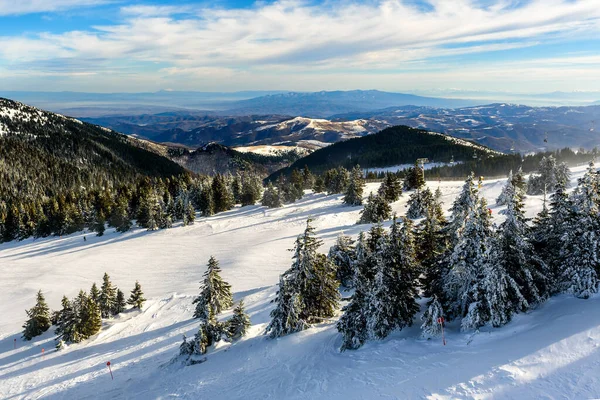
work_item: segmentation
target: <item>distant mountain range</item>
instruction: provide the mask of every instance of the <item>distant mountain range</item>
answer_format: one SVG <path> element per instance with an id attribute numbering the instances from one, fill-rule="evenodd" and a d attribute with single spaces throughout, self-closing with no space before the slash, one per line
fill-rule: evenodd
<path id="1" fill-rule="evenodd" d="M 216 142 L 229 146 L 276 144 L 281 142 L 304 143 L 308 141 L 319 142 L 323 145 L 376 132 L 389 126 L 405 125 L 468 139 L 503 152 L 530 152 L 568 147 L 577 148 L 592 148 L 600 145 L 600 106 L 574 107 L 532 107 L 500 103 L 483 106 L 465 107 L 454 109 L 412 106 L 392 107 L 381 110 L 363 111 L 338 114 L 328 119 L 320 119 L 275 115 L 224 116 L 216 114 L 177 112 L 144 115 L 89 118 L 83 120 L 129 134 L 159 142 L 176 143 L 195 148 L 210 142 Z"/>

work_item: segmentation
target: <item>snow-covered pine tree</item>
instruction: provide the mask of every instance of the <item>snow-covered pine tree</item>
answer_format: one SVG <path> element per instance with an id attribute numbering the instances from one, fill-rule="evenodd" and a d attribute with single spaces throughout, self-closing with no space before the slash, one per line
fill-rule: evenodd
<path id="1" fill-rule="evenodd" d="M 119 289 L 117 289 L 116 295 L 116 299 L 113 311 L 112 311 L 114 315 L 117 315 L 121 313 L 126 310 L 125 309 L 127 304 L 126 302 L 124 293 Z"/>
<path id="2" fill-rule="evenodd" d="M 284 274 L 294 286 L 298 292 L 301 303 L 300 317 L 309 323 L 317 322 L 324 318 L 328 318 L 333 316 L 337 307 L 339 299 L 338 287 L 339 283 L 335 278 L 335 265 L 322 254 L 316 252 L 323 242 L 315 237 L 314 228 L 311 224 L 313 220 L 309 217 L 304 233 L 297 238 L 293 251 L 294 253 L 292 266 Z"/>
<path id="3" fill-rule="evenodd" d="M 341 285 L 348 288 L 353 287 L 353 283 L 355 270 L 355 256 L 353 244 L 354 242 L 351 237 L 342 234 L 339 235 L 335 244 L 329 249 L 328 257 L 336 266 L 336 276 Z"/>
<path id="4" fill-rule="evenodd" d="M 276 307 L 270 312 L 271 320 L 266 329 L 266 333 L 272 338 L 276 338 L 307 329 L 310 325 L 303 319 L 300 316 L 302 305 L 296 289 L 292 285 L 284 273 L 280 278 L 279 288 L 275 299 Z"/>
<path id="5" fill-rule="evenodd" d="M 448 319 L 465 316 L 469 310 L 470 305 L 473 301 L 475 284 L 482 279 L 485 256 L 489 243 L 489 239 L 492 235 L 491 224 L 491 217 L 485 199 L 477 196 L 475 204 L 468 204 L 466 217 L 457 242 L 448 255 L 449 270 L 445 277 L 444 288 L 446 300 L 448 301 L 448 307 L 444 306 Z"/>
<path id="6" fill-rule="evenodd" d="M 599 209 L 600 199 L 600 192 L 598 184 L 598 174 L 592 161 L 584 175 L 579 181 L 578 185 L 570 197 L 573 213 L 572 222 L 563 239 L 564 255 L 562 262 L 562 273 L 560 279 L 560 285 L 563 291 L 570 293 L 580 298 L 587 298 L 598 292 L 600 265 L 600 213 Z"/>
<path id="7" fill-rule="evenodd" d="M 421 326 L 422 333 L 422 337 L 427 338 L 432 338 L 441 335 L 442 331 L 442 323 L 440 323 L 440 318 L 444 318 L 444 313 L 442 305 L 435 294 L 430 300 L 427 305 L 427 307 L 421 318 L 423 322 Z"/>
<path id="8" fill-rule="evenodd" d="M 512 197 L 511 191 L 512 192 L 516 191 L 513 185 L 514 176 L 513 178 L 513 172 L 511 169 L 508 176 L 507 181 L 500 194 L 497 198 L 496 201 L 496 205 L 501 206 L 506 205 L 508 198 Z"/>
<path id="9" fill-rule="evenodd" d="M 94 222 L 93 229 L 96 232 L 96 236 L 100 237 L 104 235 L 105 229 L 106 219 L 103 211 L 101 210 L 95 214 L 95 218 Z"/>
<path id="10" fill-rule="evenodd" d="M 109 276 L 105 271 L 103 278 L 103 282 L 98 300 L 98 304 L 101 312 L 102 318 L 108 318 L 112 315 L 115 308 L 116 300 L 116 288 L 112 284 Z"/>
<path id="11" fill-rule="evenodd" d="M 458 241 L 461 233 L 463 229 L 466 218 L 469 212 L 474 209 L 479 198 L 479 191 L 474 182 L 475 178 L 474 174 L 472 172 L 467 178 L 459 195 L 455 200 L 450 210 L 451 212 L 451 216 L 445 230 L 449 239 L 450 248 L 454 248 Z"/>
<path id="12" fill-rule="evenodd" d="M 262 185 L 261 181 L 257 176 L 246 173 L 243 178 L 242 185 L 241 205 L 243 206 L 252 205 L 256 204 L 261 198 L 262 190 Z"/>
<path id="13" fill-rule="evenodd" d="M 262 202 L 261 204 L 269 208 L 278 208 L 283 206 L 282 200 L 278 190 L 270 181 L 268 185 L 263 194 Z"/>
<path id="14" fill-rule="evenodd" d="M 207 270 L 204 274 L 204 278 L 200 288 L 200 295 L 194 299 L 193 304 L 197 305 L 193 317 L 205 320 L 209 320 L 215 317 L 223 311 L 233 305 L 233 301 L 231 291 L 231 287 L 228 283 L 224 281 L 220 275 L 221 270 L 215 257 L 211 256 L 208 262 L 208 266 Z"/>
<path id="15" fill-rule="evenodd" d="M 369 310 L 372 285 L 370 281 L 358 271 L 357 272 L 354 285 L 355 291 L 350 302 L 342 308 L 343 314 L 340 318 L 337 324 L 337 330 L 342 334 L 342 340 L 341 351 L 359 349 L 369 338 L 369 334 L 367 326 L 367 310 Z"/>
<path id="16" fill-rule="evenodd" d="M 378 194 L 384 198 L 389 204 L 398 200 L 402 194 L 402 184 L 396 174 L 389 172 L 387 172 L 378 190 Z"/>
<path id="17" fill-rule="evenodd" d="M 196 212 L 192 203 L 189 199 L 188 199 L 187 203 L 184 203 L 183 224 L 185 226 L 194 224 L 194 223 L 196 216 Z"/>
<path id="18" fill-rule="evenodd" d="M 305 165 L 302 172 L 303 184 L 304 184 L 303 189 L 307 190 L 312 188 L 314 184 L 315 179 L 308 166 L 306 165 Z"/>
<path id="19" fill-rule="evenodd" d="M 515 282 L 518 289 L 518 293 L 507 292 L 506 296 L 512 305 L 508 306 L 510 312 L 526 311 L 526 309 L 545 300 L 549 292 L 547 279 L 548 269 L 543 260 L 537 256 L 534 247 L 530 241 L 530 229 L 527 223 L 524 213 L 522 197 L 513 187 L 507 193 L 505 214 L 506 218 L 497 231 L 495 239 L 491 243 L 491 250 L 488 255 L 488 263 L 492 264 L 490 271 L 498 277 L 495 281 L 505 281 L 501 274 L 506 273 L 510 279 Z M 507 183 L 512 187 L 512 182 Z M 518 306 L 522 308 L 514 308 Z"/>
<path id="20" fill-rule="evenodd" d="M 127 304 L 131 305 L 134 308 L 140 309 L 144 306 L 143 305 L 146 300 L 143 296 L 144 296 L 141 286 L 137 280 L 135 283 L 134 289 L 131 292 L 130 298 L 128 299 Z"/>
<path id="21" fill-rule="evenodd" d="M 426 310 L 422 317 L 422 327 L 424 337 L 433 337 L 441 333 L 441 327 L 438 322 L 438 318 L 445 317 L 442 304 L 446 304 L 444 290 L 444 282 L 448 269 L 448 263 L 444 261 L 443 256 L 448 252 L 448 239 L 444 228 L 446 223 L 437 191 L 433 204 L 426 209 L 425 217 L 418 227 L 416 238 L 417 258 L 422 268 L 421 284 L 424 297 L 429 298 Z"/>
<path id="22" fill-rule="evenodd" d="M 24 330 L 22 336 L 24 340 L 30 340 L 34 337 L 38 336 L 47 331 L 51 327 L 50 316 L 50 310 L 46 302 L 41 290 L 39 290 L 36 297 L 36 303 L 34 307 L 26 311 L 28 319 L 23 326 Z"/>
<path id="23" fill-rule="evenodd" d="M 429 188 L 425 187 L 424 189 L 418 189 L 410 195 L 409 200 L 407 204 L 408 208 L 406 216 L 411 219 L 416 219 L 424 217 L 426 212 L 426 209 L 433 205 L 434 197 L 432 193 Z"/>
<path id="24" fill-rule="evenodd" d="M 349 182 L 346 188 L 345 195 L 343 201 L 344 204 L 352 206 L 357 206 L 362 205 L 362 200 L 364 187 L 364 183 L 363 172 L 359 165 L 357 165 L 352 169 Z"/>
<path id="25" fill-rule="evenodd" d="M 370 193 L 366 203 L 360 213 L 360 218 L 356 224 L 377 223 L 382 222 L 391 218 L 391 206 L 386 202 L 384 198 L 378 195 L 374 195 Z"/>
<path id="26" fill-rule="evenodd" d="M 413 236 L 413 228 L 411 220 L 405 217 L 402 226 L 394 219 L 388 239 L 380 241 L 375 255 L 376 259 L 376 271 L 370 298 L 370 311 L 367 318 L 367 327 L 371 338 L 382 339 L 386 337 L 395 329 L 400 329 L 412 325 L 413 317 L 419 311 L 417 285 L 420 268 L 417 262 Z"/>
<path id="27" fill-rule="evenodd" d="M 78 331 L 77 333 L 77 313 L 74 309 L 71 301 L 64 295 L 61 302 L 62 308 L 59 313 L 59 317 L 56 325 L 57 327 L 55 331 L 57 344 L 57 349 L 62 348 L 67 343 L 73 343 L 81 341 Z"/>
<path id="28" fill-rule="evenodd" d="M 243 300 L 241 300 L 234 309 L 232 318 L 227 322 L 226 328 L 228 337 L 235 340 L 246 335 L 247 332 L 251 325 L 250 319 L 248 315 L 245 311 Z"/>

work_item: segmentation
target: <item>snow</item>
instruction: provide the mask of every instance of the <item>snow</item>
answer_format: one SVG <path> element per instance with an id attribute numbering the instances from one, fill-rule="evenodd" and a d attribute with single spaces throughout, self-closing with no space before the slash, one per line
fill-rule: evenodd
<path id="1" fill-rule="evenodd" d="M 584 301 L 567 296 L 555 297 L 531 313 L 519 315 L 502 329 L 482 328 L 479 333 L 461 333 L 457 322 L 447 325 L 447 347 L 438 340 L 421 340 L 418 323 L 379 342 L 369 342 L 357 351 L 338 352 L 341 339 L 335 328 L 335 318 L 300 333 L 270 341 L 262 334 L 269 318 L 279 274 L 290 267 L 294 238 L 303 231 L 307 217 L 312 215 L 318 236 L 325 242 L 320 251 L 326 252 L 340 232 L 355 236 L 369 225 L 355 225 L 361 207 L 343 207 L 340 195 L 308 194 L 300 201 L 275 210 L 252 205 L 197 220 L 194 225 L 153 232 L 137 229 L 122 235 L 108 229 L 104 237 L 81 233 L 60 237 L 0 244 L 0 399 L 42 398 L 63 399 L 96 398 L 137 399 L 160 398 L 264 399 L 487 398 L 600 398 L 600 382 L 597 378 L 600 364 L 600 295 Z M 104 323 L 102 332 L 86 341 L 55 353 L 52 331 L 25 343 L 19 338 L 26 308 L 32 307 L 37 289 L 42 289 L 51 307 L 57 308 L 63 294 L 73 298 L 80 288 L 87 290 L 95 280 L 98 284 L 105 270 L 122 290 L 130 291 L 138 278 L 149 300 L 142 311 L 128 312 Z M 208 351 L 206 363 L 186 367 L 171 361 L 177 353 L 183 332 L 192 337 L 199 323 L 191 318 L 195 296 L 210 254 L 219 259 L 224 278 L 232 284 L 235 301 L 243 298 L 253 323 L 249 336 L 233 344 L 222 343 Z M 484 181 L 482 191 L 489 201 L 496 224 L 503 220 L 494 201 L 504 184 L 504 179 Z M 461 181 L 428 182 L 433 189 L 441 187 L 446 210 L 463 185 Z M 527 198 L 527 216 L 534 216 L 541 208 L 541 196 Z M 407 193 L 392 208 L 401 215 L 406 211 Z M 583 174 L 585 166 L 574 169 L 574 180 Z M 114 375 L 111 381 L 105 362 L 110 361 Z M 366 192 L 378 189 L 378 183 L 369 183 Z M 17 338 L 17 349 L 13 349 L 13 338 Z"/>
<path id="2" fill-rule="evenodd" d="M 235 147 L 234 150 L 244 153 L 252 153 L 264 155 L 277 155 L 294 151 L 299 151 L 302 153 L 306 153 L 306 150 L 296 146 L 289 146 L 279 145 L 281 146 L 273 145 L 258 145 L 254 146 L 249 146 Z"/>

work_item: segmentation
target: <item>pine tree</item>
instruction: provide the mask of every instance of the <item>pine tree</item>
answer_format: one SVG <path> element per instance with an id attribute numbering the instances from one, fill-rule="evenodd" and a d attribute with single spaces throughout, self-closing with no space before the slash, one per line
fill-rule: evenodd
<path id="1" fill-rule="evenodd" d="M 349 288 L 353 287 L 353 284 L 355 269 L 354 265 L 355 261 L 355 255 L 353 245 L 353 241 L 351 237 L 343 235 L 339 235 L 337 239 L 336 244 L 331 247 L 329 251 L 328 257 L 336 266 L 336 275 L 337 279 L 341 284 L 343 286 Z"/>
<path id="2" fill-rule="evenodd" d="M 566 234 L 562 237 L 564 253 L 560 263 L 562 272 L 560 278 L 561 289 L 580 298 L 587 298 L 598 291 L 600 268 L 600 192 L 598 176 L 594 163 L 591 162 L 587 171 L 579 181 L 577 187 L 571 195 L 570 202 L 572 209 L 572 218 L 568 226 Z"/>
<path id="3" fill-rule="evenodd" d="M 322 176 L 318 176 L 314 179 L 314 183 L 312 188 L 314 193 L 322 193 L 326 191 L 325 183 L 323 178 Z"/>
<path id="4" fill-rule="evenodd" d="M 472 172 L 467 178 L 459 195 L 455 200 L 450 210 L 451 212 L 451 216 L 449 222 L 445 230 L 449 238 L 449 243 L 451 248 L 454 248 L 458 241 L 461 233 L 463 230 L 465 221 L 469 212 L 474 209 L 479 198 L 479 191 L 474 182 L 475 177 Z"/>
<path id="5" fill-rule="evenodd" d="M 100 300 L 100 292 L 97 287 L 96 283 L 94 282 L 90 290 L 90 292 L 89 296 L 92 300 L 98 304 L 99 304 Z"/>
<path id="6" fill-rule="evenodd" d="M 224 310 L 232 306 L 233 302 L 231 291 L 231 286 L 221 278 L 220 273 L 221 271 L 217 259 L 211 256 L 208 263 L 208 268 L 204 275 L 204 279 L 201 285 L 199 296 L 194 299 L 193 304 L 196 304 L 195 312 L 193 317 L 205 320 L 209 320 L 221 313 Z"/>
<path id="7" fill-rule="evenodd" d="M 227 185 L 225 178 L 222 175 L 218 174 L 213 178 L 212 185 L 212 197 L 214 204 L 214 212 L 217 213 L 229 210 L 234 207 L 234 200 L 233 195 Z"/>
<path id="8" fill-rule="evenodd" d="M 79 317 L 80 323 L 79 331 L 83 339 L 86 339 L 94 335 L 100 331 L 102 325 L 101 318 L 101 314 L 100 309 L 97 303 L 91 298 L 86 296 L 85 300 L 82 304 L 82 306 L 79 311 L 80 311 Z"/>
<path id="9" fill-rule="evenodd" d="M 506 205 L 507 202 L 510 197 L 512 197 L 512 192 L 516 191 L 515 190 L 513 183 L 514 177 L 513 179 L 513 174 L 512 170 L 511 170 L 507 179 L 506 185 L 503 188 L 500 194 L 497 198 L 496 201 L 496 205 L 501 206 Z"/>
<path id="10" fill-rule="evenodd" d="M 281 198 L 278 189 L 274 187 L 270 181 L 263 194 L 262 202 L 261 204 L 269 208 L 278 208 L 283 206 Z"/>
<path id="11" fill-rule="evenodd" d="M 244 206 L 253 205 L 260 200 L 261 196 L 262 189 L 262 185 L 260 181 L 256 176 L 246 175 L 243 180 L 243 184 L 241 198 L 241 205 Z"/>
<path id="12" fill-rule="evenodd" d="M 232 318 L 228 321 L 227 328 L 227 332 L 228 336 L 234 340 L 246 335 L 247 332 L 251 325 L 249 316 L 245 313 L 244 304 L 241 299 L 238 305 L 234 309 Z"/>
<path id="13" fill-rule="evenodd" d="M 421 166 L 418 162 L 415 162 L 414 167 L 410 168 L 404 182 L 404 190 L 420 189 L 425 185 L 424 174 L 423 168 Z"/>
<path id="14" fill-rule="evenodd" d="M 124 293 L 119 289 L 117 289 L 116 295 L 116 299 L 113 311 L 113 315 L 117 315 L 121 313 L 126 310 L 125 309 L 127 304 L 126 302 Z"/>
<path id="15" fill-rule="evenodd" d="M 398 200 L 402 194 L 402 185 L 397 175 L 393 173 L 387 172 L 378 190 L 378 194 L 384 198 L 389 204 Z"/>
<path id="16" fill-rule="evenodd" d="M 61 302 L 62 308 L 59 312 L 58 320 L 56 325 L 57 327 L 55 331 L 57 344 L 56 346 L 58 350 L 63 347 L 65 343 L 72 343 L 80 341 L 79 336 L 76 330 L 77 315 L 71 303 L 67 297 L 64 295 Z"/>
<path id="17" fill-rule="evenodd" d="M 442 331 L 442 323 L 440 319 L 444 317 L 444 313 L 442 305 L 435 294 L 428 303 L 426 310 L 423 314 L 421 318 L 423 322 L 421 326 L 422 332 L 422 336 L 426 338 L 432 338 L 441 335 Z"/>
<path id="18" fill-rule="evenodd" d="M 302 305 L 298 294 L 295 288 L 294 289 L 286 276 L 282 275 L 280 278 L 279 288 L 275 299 L 276 307 L 270 312 L 271 320 L 266 329 L 266 333 L 272 338 L 275 338 L 307 329 L 310 325 L 303 319 L 300 316 Z"/>
<path id="19" fill-rule="evenodd" d="M 105 227 L 106 221 L 105 216 L 103 211 L 99 211 L 96 215 L 96 217 L 93 228 L 97 235 L 99 237 L 104 236 L 103 235 L 105 231 Z"/>
<path id="20" fill-rule="evenodd" d="M 24 329 L 22 337 L 26 340 L 30 340 L 34 337 L 38 336 L 47 331 L 51 327 L 50 316 L 50 310 L 40 289 L 37 294 L 36 303 L 34 307 L 26 311 L 29 319 L 25 323 L 23 326 Z"/>
<path id="21" fill-rule="evenodd" d="M 371 291 L 370 306 L 372 310 L 367 321 L 367 327 L 371 337 L 382 339 L 388 336 L 392 330 L 412 325 L 413 316 L 418 312 L 419 307 L 416 301 L 418 299 L 417 286 L 420 269 L 416 259 L 412 229 L 412 222 L 408 219 L 404 219 L 402 226 L 394 219 L 388 241 L 381 241 L 377 252 L 377 268 Z"/>
<path id="22" fill-rule="evenodd" d="M 362 169 L 357 164 L 352 170 L 349 183 L 346 188 L 345 195 L 343 201 L 344 204 L 352 206 L 357 206 L 362 205 L 362 201 L 364 186 L 364 181 Z"/>
<path id="23" fill-rule="evenodd" d="M 198 199 L 199 204 L 199 208 L 202 216 L 207 217 L 212 216 L 215 212 L 212 189 L 210 186 L 203 186 L 200 192 L 199 201 Z"/>
<path id="24" fill-rule="evenodd" d="M 433 205 L 434 201 L 434 197 L 429 188 L 425 187 L 427 188 L 421 190 L 417 190 L 410 196 L 407 204 L 408 208 L 406 216 L 411 219 L 416 219 L 424 217 L 427 209 Z"/>
<path id="25" fill-rule="evenodd" d="M 131 293 L 130 297 L 126 303 L 130 305 L 134 308 L 140 309 L 144 306 L 143 305 L 146 300 L 143 296 L 144 295 L 140 285 L 138 281 L 136 281 L 134 288 Z"/>
<path id="26" fill-rule="evenodd" d="M 116 288 L 113 286 L 107 273 L 105 273 L 103 277 L 103 282 L 98 300 L 98 304 L 101 312 L 102 318 L 109 318 L 113 313 L 115 308 L 116 302 Z"/>
<path id="27" fill-rule="evenodd" d="M 357 224 L 376 223 L 382 222 L 391 218 L 391 206 L 386 202 L 384 198 L 378 195 L 374 195 L 370 193 L 367 202 L 364 207 L 360 214 L 360 218 Z"/>
<path id="28" fill-rule="evenodd" d="M 303 234 L 298 236 L 295 246 L 292 266 L 281 276 L 276 308 L 271 312 L 272 320 L 267 329 L 271 337 L 276 337 L 307 328 L 309 323 L 316 322 L 333 316 L 337 307 L 339 299 L 339 293 L 337 289 L 339 285 L 335 278 L 335 265 L 322 254 L 316 252 L 322 242 L 314 237 L 314 229 L 311 225 L 312 220 L 308 218 L 306 228 Z"/>
<path id="29" fill-rule="evenodd" d="M 476 203 L 467 208 L 467 214 L 456 244 L 448 256 L 449 270 L 445 277 L 444 288 L 446 298 L 449 302 L 446 312 L 449 319 L 456 317 L 464 317 L 469 310 L 470 305 L 474 302 L 474 287 L 477 282 L 482 279 L 485 256 L 489 243 L 489 239 L 492 235 L 490 214 L 485 199 L 476 197 Z"/>
<path id="30" fill-rule="evenodd" d="M 193 205 L 191 201 L 188 200 L 186 205 L 185 203 L 184 207 L 183 220 L 183 225 L 185 226 L 194 224 L 194 223 L 196 216 L 196 212 Z"/>
<path id="31" fill-rule="evenodd" d="M 117 232 L 121 233 L 126 232 L 130 230 L 132 225 L 131 219 L 129 217 L 128 203 L 126 198 L 124 196 L 120 196 L 117 200 L 115 207 L 113 207 L 112 212 L 110 219 L 110 225 L 115 227 Z"/>
<path id="32" fill-rule="evenodd" d="M 314 176 L 312 174 L 309 169 L 307 165 L 305 165 L 303 169 L 302 175 L 304 187 L 302 188 L 306 189 L 310 189 L 313 187 L 315 180 Z"/>

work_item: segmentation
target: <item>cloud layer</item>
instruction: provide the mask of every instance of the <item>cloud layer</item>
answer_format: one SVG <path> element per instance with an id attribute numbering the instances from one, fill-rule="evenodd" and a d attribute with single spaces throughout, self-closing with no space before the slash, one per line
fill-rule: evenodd
<path id="1" fill-rule="evenodd" d="M 316 4 L 302 1 L 282 0 L 270 4 L 258 3 L 249 9 L 230 9 L 201 6 L 124 6 L 119 9 L 119 19 L 110 25 L 91 26 L 87 29 L 61 33 L 41 32 L 31 35 L 0 36 L 0 74 L 15 79 L 24 71 L 31 75 L 76 76 L 74 82 L 91 84 L 90 75 L 119 86 L 135 77 L 134 81 L 182 89 L 191 85 L 191 89 L 220 90 L 281 88 L 303 90 L 327 89 L 334 84 L 341 88 L 368 87 L 397 90 L 412 82 L 413 88 L 444 87 L 487 88 L 525 81 L 531 86 L 554 84 L 555 89 L 567 90 L 565 82 L 571 79 L 576 87 L 594 85 L 600 90 L 600 54 L 580 53 L 576 44 L 581 41 L 596 41 L 600 49 L 600 8 L 597 0 L 470 1 L 466 0 L 431 0 L 426 3 L 393 0 L 358 2 L 342 0 Z M 19 3 L 18 10 L 52 11 L 76 5 L 92 5 L 100 0 L 31 1 Z M 523 49 L 551 45 L 559 51 L 534 58 L 523 53 Z M 7 1 L 0 0 L 0 15 L 8 13 Z M 495 58 L 489 54 L 507 55 Z"/>

